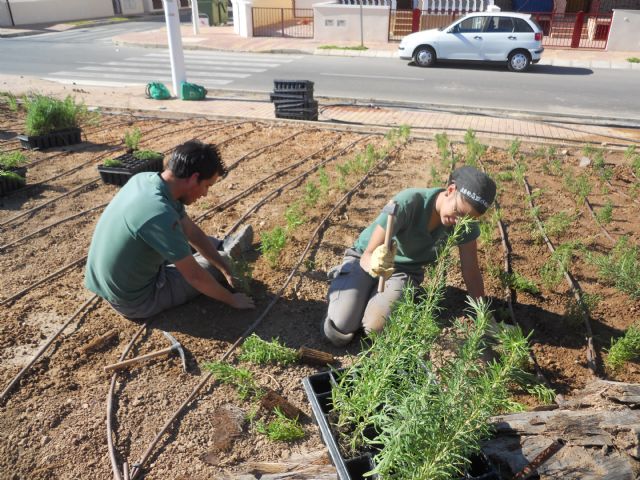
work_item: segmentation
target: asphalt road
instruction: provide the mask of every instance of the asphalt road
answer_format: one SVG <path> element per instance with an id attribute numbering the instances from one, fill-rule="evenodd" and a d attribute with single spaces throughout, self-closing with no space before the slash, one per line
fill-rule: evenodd
<path id="1" fill-rule="evenodd" d="M 596 69 L 535 65 L 528 73 L 513 73 L 500 66 L 462 65 L 445 64 L 427 69 L 411 66 L 405 61 L 389 58 L 344 57 L 301 55 L 281 55 L 185 50 L 185 61 L 189 80 L 216 89 L 263 93 L 271 92 L 274 78 L 314 80 L 316 96 L 391 102 L 410 102 L 479 109 L 502 109 L 553 114 L 580 115 L 640 121 L 640 72 L 630 70 Z M 158 28 L 158 22 L 129 22 L 125 24 L 108 25 L 26 37 L 0 39 L 0 72 L 8 74 L 30 75 L 68 83 L 102 85 L 141 85 L 158 80 L 170 84 L 170 69 L 167 50 L 117 46 L 112 45 L 111 38 L 125 30 L 144 30 Z"/>

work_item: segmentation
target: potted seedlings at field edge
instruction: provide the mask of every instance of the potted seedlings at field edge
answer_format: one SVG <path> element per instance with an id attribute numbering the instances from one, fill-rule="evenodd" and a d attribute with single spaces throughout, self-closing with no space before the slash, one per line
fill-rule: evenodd
<path id="1" fill-rule="evenodd" d="M 103 164 L 98 166 L 98 170 L 104 183 L 122 186 L 134 175 L 141 172 L 158 172 L 162 171 L 163 165 L 163 154 L 155 151 L 147 150 L 139 150 L 139 144 L 141 137 L 140 129 L 136 128 L 125 133 L 124 141 L 128 152 L 113 159 L 106 159 Z"/>
<path id="2" fill-rule="evenodd" d="M 68 96 L 63 100 L 37 94 L 30 97 L 25 97 L 25 107 L 27 112 L 26 123 L 26 135 L 17 136 L 23 148 L 30 149 L 43 149 L 54 147 L 71 145 L 81 142 L 81 130 L 79 126 L 79 122 L 90 115 L 84 103 L 76 103 L 74 97 Z"/>
<path id="3" fill-rule="evenodd" d="M 23 187 L 26 183 L 26 175 L 27 169 L 24 165 L 27 159 L 21 152 L 13 152 L 9 153 L 0 153 L 0 195 L 5 195 L 10 192 Z"/>

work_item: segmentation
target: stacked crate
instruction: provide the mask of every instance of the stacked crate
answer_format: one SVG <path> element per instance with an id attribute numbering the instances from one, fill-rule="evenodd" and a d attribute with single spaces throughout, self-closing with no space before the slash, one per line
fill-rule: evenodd
<path id="1" fill-rule="evenodd" d="M 270 97 L 271 101 L 275 104 L 275 114 L 276 118 L 281 118 L 318 121 L 318 102 L 313 99 L 314 82 L 305 80 L 274 80 L 274 90 Z"/>

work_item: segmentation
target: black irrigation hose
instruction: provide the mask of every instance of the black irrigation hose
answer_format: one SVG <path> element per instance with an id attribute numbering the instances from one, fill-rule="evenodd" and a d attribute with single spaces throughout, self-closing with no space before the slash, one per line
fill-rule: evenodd
<path id="1" fill-rule="evenodd" d="M 97 295 L 93 295 L 90 299 L 84 302 L 69 318 L 58 330 L 56 333 L 51 336 L 43 346 L 39 349 L 31 360 L 10 382 L 0 395 L 0 403 L 3 403 L 12 389 L 30 368 L 41 356 L 64 330 L 68 327 L 71 322 L 81 314 L 86 307 L 96 300 L 96 304 L 101 300 Z"/>
<path id="2" fill-rule="evenodd" d="M 586 206 L 594 221 L 603 232 L 605 235 L 610 241 L 615 243 L 615 241 L 608 231 L 604 226 L 598 219 L 596 215 L 592 206 L 587 197 L 586 196 L 584 200 Z"/>
<path id="3" fill-rule="evenodd" d="M 279 145 L 303 133 L 312 132 L 316 131 L 316 129 L 303 130 L 304 129 L 297 132 L 282 139 L 267 145 L 258 148 L 242 156 L 237 159 L 232 163 L 227 166 L 227 171 L 231 171 L 242 161 L 248 158 L 252 155 L 256 155 L 269 148 L 275 146 Z"/>
<path id="4" fill-rule="evenodd" d="M 220 361 L 226 361 L 237 347 L 257 328 L 281 297 L 287 287 L 297 272 L 305 257 L 319 232 L 323 229 L 330 218 L 339 207 L 347 200 L 367 181 L 371 174 L 386 162 L 392 154 L 390 153 L 383 158 L 350 190 L 340 199 L 325 217 L 321 220 L 312 234 L 305 248 L 282 286 L 263 312 L 231 346 L 222 357 Z M 141 474 L 144 465 L 153 451 L 156 445 L 172 424 L 182 412 L 191 402 L 206 383 L 212 378 L 213 373 L 209 372 L 197 385 L 185 400 L 165 424 L 145 451 L 139 461 L 133 464 L 133 468 L 130 477 L 133 480 Z"/>
<path id="5" fill-rule="evenodd" d="M 588 313 L 584 304 L 581 293 L 581 289 L 577 282 L 570 273 L 561 265 L 559 265 L 578 305 L 580 308 L 587 333 L 587 366 L 596 377 L 600 377 L 598 373 L 597 363 L 597 354 L 593 342 L 593 334 Z M 553 254 L 555 251 L 553 244 L 547 236 L 542 223 L 536 214 L 533 218 L 537 225 L 549 250 Z M 535 208 L 532 198 L 531 189 L 527 181 L 526 177 L 523 177 L 524 186 L 528 197 L 528 201 L 531 209 Z"/>

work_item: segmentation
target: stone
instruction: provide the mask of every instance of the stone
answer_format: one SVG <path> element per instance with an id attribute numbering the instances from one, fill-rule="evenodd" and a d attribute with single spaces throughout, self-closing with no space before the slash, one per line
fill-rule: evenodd
<path id="1" fill-rule="evenodd" d="M 579 162 L 579 167 L 583 168 L 588 167 L 591 163 L 591 159 L 585 156 L 582 156 Z"/>

